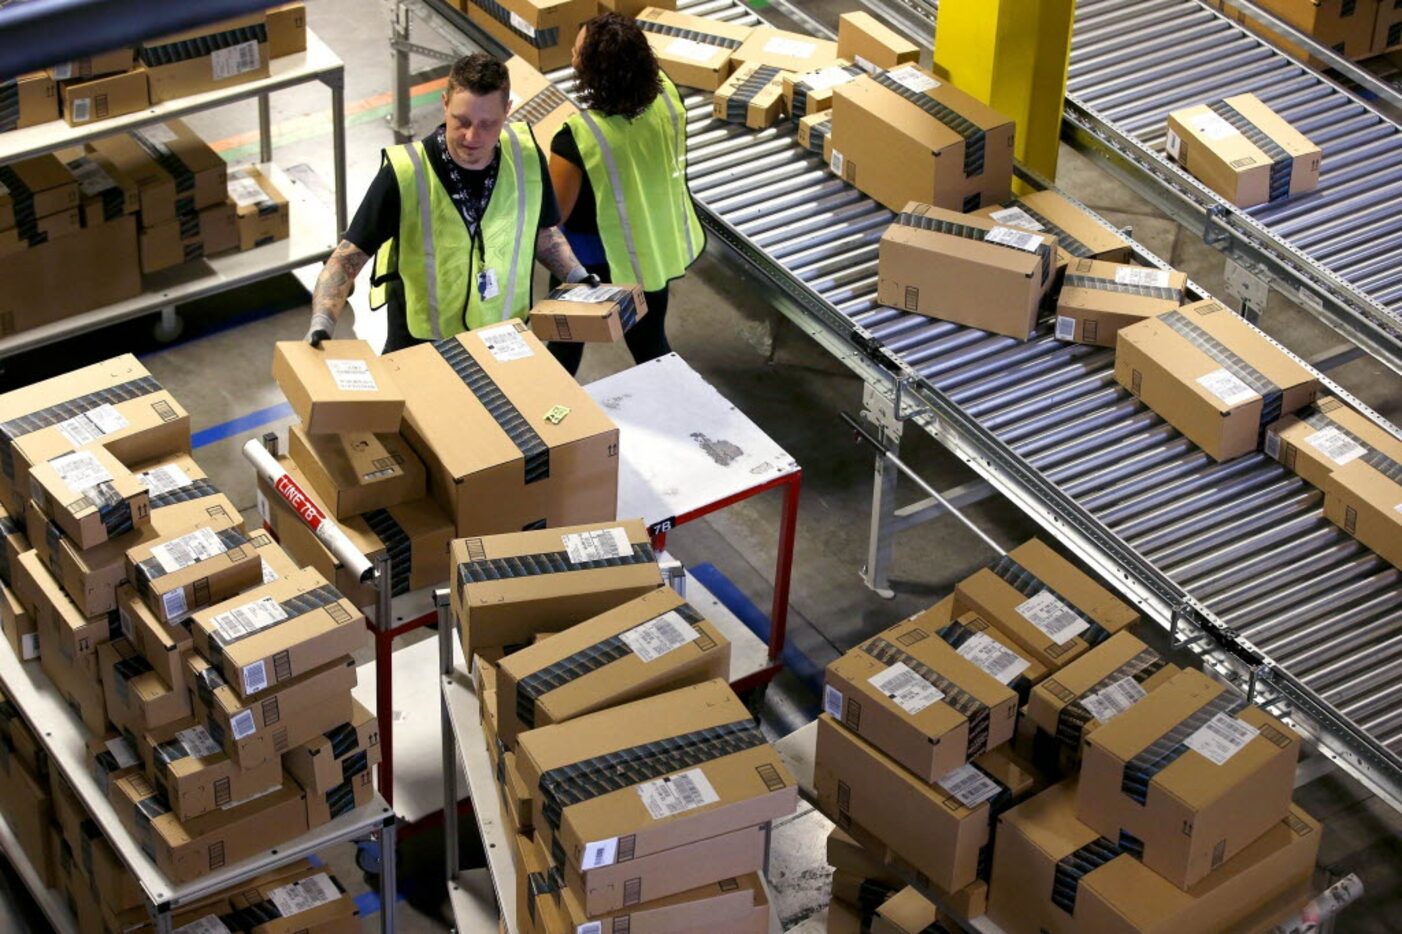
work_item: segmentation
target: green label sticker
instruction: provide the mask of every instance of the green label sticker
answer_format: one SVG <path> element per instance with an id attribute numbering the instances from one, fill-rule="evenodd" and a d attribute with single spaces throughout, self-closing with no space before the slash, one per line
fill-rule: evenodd
<path id="1" fill-rule="evenodd" d="M 552 424 L 559 425 L 570 414 L 571 409 L 562 405 L 556 405 L 546 413 L 545 420 Z"/>

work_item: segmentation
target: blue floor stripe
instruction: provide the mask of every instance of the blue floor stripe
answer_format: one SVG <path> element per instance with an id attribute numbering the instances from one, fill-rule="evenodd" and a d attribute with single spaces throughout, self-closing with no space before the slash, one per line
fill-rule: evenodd
<path id="1" fill-rule="evenodd" d="M 195 432 L 192 437 L 192 449 L 197 449 L 261 427 L 292 415 L 292 408 L 286 401 L 278 404 L 243 415 L 222 423 Z"/>

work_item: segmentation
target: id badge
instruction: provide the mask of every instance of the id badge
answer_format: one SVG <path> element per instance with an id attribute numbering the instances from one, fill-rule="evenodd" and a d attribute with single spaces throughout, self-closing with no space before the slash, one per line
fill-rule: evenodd
<path id="1" fill-rule="evenodd" d="M 496 298 L 500 292 L 497 271 L 493 268 L 489 268 L 478 273 L 477 282 L 479 297 L 484 301 Z"/>

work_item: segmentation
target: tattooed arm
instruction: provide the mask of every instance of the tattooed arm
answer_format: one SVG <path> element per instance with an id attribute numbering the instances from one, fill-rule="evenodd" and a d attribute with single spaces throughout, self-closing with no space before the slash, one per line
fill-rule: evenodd
<path id="1" fill-rule="evenodd" d="M 337 320 L 354 287 L 354 280 L 369 260 L 369 256 L 349 241 L 342 240 L 328 259 L 316 282 L 312 297 L 312 319 L 305 341 L 317 347 L 322 340 L 330 338 L 334 333 Z"/>
<path id="2" fill-rule="evenodd" d="M 574 254 L 567 240 L 557 227 L 542 228 L 538 233 L 536 244 L 536 260 L 557 278 L 565 282 L 581 282 L 587 277 L 587 273 Z"/>

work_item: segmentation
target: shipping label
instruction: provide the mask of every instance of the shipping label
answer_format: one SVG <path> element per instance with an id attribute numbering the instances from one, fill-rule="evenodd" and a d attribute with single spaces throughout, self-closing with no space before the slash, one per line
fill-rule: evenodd
<path id="1" fill-rule="evenodd" d="M 1126 677 L 1082 698 L 1081 703 L 1092 716 L 1102 724 L 1107 722 L 1126 710 L 1145 697 L 1146 693 L 1138 682 L 1133 677 Z"/>
<path id="2" fill-rule="evenodd" d="M 1222 368 L 1197 378 L 1196 382 L 1226 405 L 1234 406 L 1259 399 L 1259 395 L 1237 376 L 1226 369 Z"/>
<path id="3" fill-rule="evenodd" d="M 336 386 L 340 391 L 361 392 L 376 392 L 379 388 L 369 369 L 367 361 L 355 359 L 327 359 L 325 362 Z"/>
<path id="4" fill-rule="evenodd" d="M 1218 713 L 1184 741 L 1185 745 L 1201 754 L 1217 765 L 1222 765 L 1228 761 L 1258 734 L 1259 730 L 1237 718 L 1224 713 Z"/>
<path id="5" fill-rule="evenodd" d="M 697 768 L 660 779 L 646 782 L 635 786 L 645 807 L 654 820 L 659 820 L 720 801 L 719 797 L 701 769 Z"/>
<path id="6" fill-rule="evenodd" d="M 1030 661 L 1022 657 L 994 639 L 983 633 L 976 633 L 955 651 L 965 658 L 1005 685 L 1010 684 L 1029 667 Z"/>
<path id="7" fill-rule="evenodd" d="M 1017 612 L 1054 641 L 1058 645 L 1063 645 L 1090 627 L 1089 623 L 1049 589 L 1044 589 L 1015 608 Z"/>
<path id="8" fill-rule="evenodd" d="M 619 635 L 626 645 L 646 664 L 698 639 L 701 634 L 675 612 L 668 612 Z"/>
<path id="9" fill-rule="evenodd" d="M 902 662 L 898 662 L 867 680 L 875 689 L 890 699 L 908 714 L 915 715 L 944 697 L 943 692 L 931 684 Z"/>
<path id="10" fill-rule="evenodd" d="M 937 784 L 947 792 L 955 797 L 965 807 L 971 809 L 997 796 L 1002 788 L 988 776 L 972 764 L 966 764 L 937 779 Z"/>
<path id="11" fill-rule="evenodd" d="M 227 550 L 215 532 L 209 529 L 199 529 L 165 543 L 153 546 L 151 552 L 166 573 L 172 573 L 222 554 Z"/>
<path id="12" fill-rule="evenodd" d="M 531 357 L 535 354 L 513 324 L 508 323 L 478 330 L 477 334 L 486 348 L 498 362 L 507 362 Z"/>
<path id="13" fill-rule="evenodd" d="M 626 532 L 621 526 L 610 528 L 563 535 L 561 539 L 571 563 L 576 564 L 596 562 L 632 555 L 633 549 Z"/>

